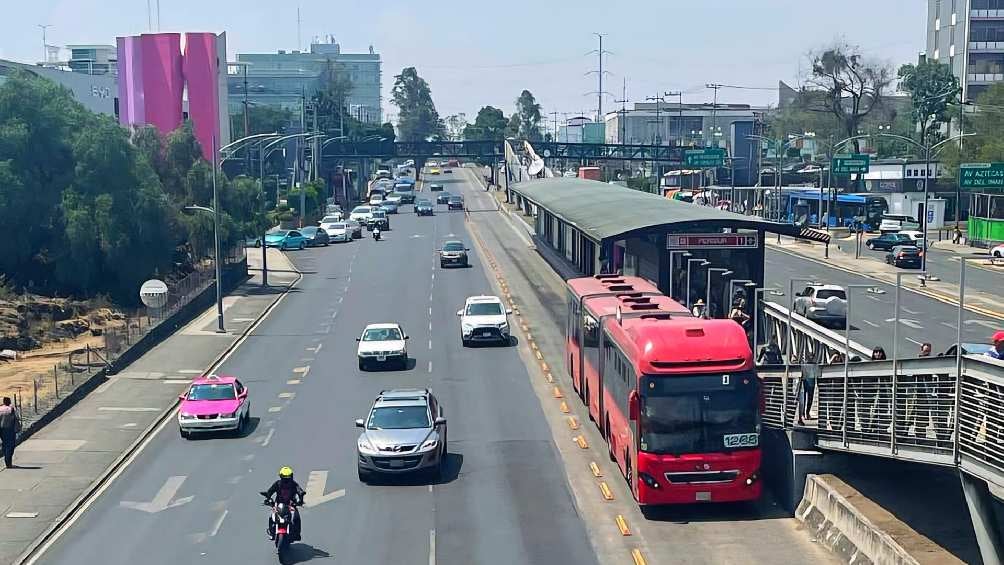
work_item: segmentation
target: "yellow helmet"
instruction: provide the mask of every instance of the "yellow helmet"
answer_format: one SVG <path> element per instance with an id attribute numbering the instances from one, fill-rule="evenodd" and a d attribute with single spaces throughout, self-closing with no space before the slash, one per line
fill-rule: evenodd
<path id="1" fill-rule="evenodd" d="M 288 466 L 283 466 L 279 471 L 279 478 L 293 478 L 293 469 Z"/>

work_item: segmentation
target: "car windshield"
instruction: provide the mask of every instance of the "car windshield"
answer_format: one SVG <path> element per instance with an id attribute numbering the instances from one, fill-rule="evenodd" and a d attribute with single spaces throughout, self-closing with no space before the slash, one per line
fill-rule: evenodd
<path id="1" fill-rule="evenodd" d="M 501 305 L 495 302 L 482 302 L 480 303 L 473 303 L 468 305 L 467 311 L 467 315 L 474 316 L 482 316 L 501 315 L 502 313 Z"/>
<path id="2" fill-rule="evenodd" d="M 372 214 L 374 218 L 382 218 L 386 217 L 386 213 L 382 210 L 374 210 Z"/>
<path id="3" fill-rule="evenodd" d="M 301 230 L 304 235 L 311 235 L 318 231 L 318 228 L 314 227 L 306 227 Z"/>
<path id="4" fill-rule="evenodd" d="M 286 230 L 278 230 L 267 235 L 271 237 L 283 238 L 287 236 L 290 232 Z"/>
<path id="5" fill-rule="evenodd" d="M 380 341 L 401 340 L 401 331 L 397 328 L 370 328 L 365 331 L 362 338 L 362 341 Z"/>
<path id="6" fill-rule="evenodd" d="M 208 401 L 221 400 L 232 400 L 236 399 L 236 394 L 232 384 L 196 384 L 191 387 L 188 396 L 188 400 L 204 400 Z"/>
<path id="7" fill-rule="evenodd" d="M 341 219 L 336 216 L 325 216 L 321 221 L 321 223 L 330 223 L 339 221 L 339 219 Z"/>
<path id="8" fill-rule="evenodd" d="M 430 201 L 426 200 L 419 200 L 417 201 L 416 202 L 416 206 L 426 206 L 430 205 Z"/>
<path id="9" fill-rule="evenodd" d="M 412 406 L 377 407 L 372 410 L 367 427 L 372 430 L 391 429 L 431 428 L 431 424 L 427 407 L 422 405 Z"/>
<path id="10" fill-rule="evenodd" d="M 371 208 L 367 206 L 359 206 L 355 208 L 354 208 L 352 212 L 352 213 L 357 214 L 363 214 L 371 212 Z"/>
<path id="11" fill-rule="evenodd" d="M 448 242 L 444 244 L 443 249 L 445 251 L 464 251 L 465 249 L 463 243 L 459 242 Z"/>
<path id="12" fill-rule="evenodd" d="M 846 299 L 845 291 L 841 290 L 822 289 L 822 290 L 817 291 L 816 298 L 822 300 L 827 299 L 833 297 L 840 299 Z"/>
<path id="13" fill-rule="evenodd" d="M 671 454 L 725 452 L 737 446 L 754 447 L 757 443 L 749 441 L 748 434 L 757 434 L 757 405 L 756 378 L 748 374 L 690 376 L 645 377 L 640 388 L 643 392 L 640 404 L 641 422 L 640 449 L 649 453 Z"/>

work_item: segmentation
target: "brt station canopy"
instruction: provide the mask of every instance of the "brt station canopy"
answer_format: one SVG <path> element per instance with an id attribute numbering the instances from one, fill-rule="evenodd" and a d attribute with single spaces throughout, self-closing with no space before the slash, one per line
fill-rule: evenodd
<path id="1" fill-rule="evenodd" d="M 792 224 L 773 222 L 756 217 L 680 201 L 603 182 L 569 178 L 551 178 L 510 185 L 510 198 L 527 215 L 534 219 L 537 243 L 545 246 L 581 276 L 618 272 L 651 280 L 666 294 L 691 306 L 699 298 L 709 302 L 713 313 L 721 314 L 735 285 L 764 286 L 764 235 L 770 233 L 829 244 L 829 236 L 822 232 Z M 691 267 L 688 281 L 688 263 Z"/>

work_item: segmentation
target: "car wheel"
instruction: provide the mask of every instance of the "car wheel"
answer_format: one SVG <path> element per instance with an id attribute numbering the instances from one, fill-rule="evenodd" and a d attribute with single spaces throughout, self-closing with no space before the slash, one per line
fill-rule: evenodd
<path id="1" fill-rule="evenodd" d="M 306 246 L 305 242 L 301 242 L 299 246 L 299 250 L 304 250 Z"/>
<path id="2" fill-rule="evenodd" d="M 866 246 L 869 250 L 875 250 L 875 248 L 874 244 L 870 243 L 867 243 Z"/>
<path id="3" fill-rule="evenodd" d="M 280 244 L 280 249 L 281 251 L 285 251 L 287 248 L 285 241 Z"/>

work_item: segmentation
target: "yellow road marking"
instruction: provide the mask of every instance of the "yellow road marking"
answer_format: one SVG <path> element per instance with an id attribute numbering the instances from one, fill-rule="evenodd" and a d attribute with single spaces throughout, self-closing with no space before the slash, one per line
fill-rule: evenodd
<path id="1" fill-rule="evenodd" d="M 553 394 L 554 398 L 559 398 L 557 399 L 563 398 L 563 395 L 559 387 L 555 386 L 554 388 L 553 386 Z"/>
<path id="2" fill-rule="evenodd" d="M 580 435 L 575 438 L 575 441 L 581 449 L 588 449 L 589 446 L 587 441 L 583 435 Z"/>
<path id="3" fill-rule="evenodd" d="M 623 515 L 617 515 L 615 520 L 618 528 L 622 536 L 628 536 L 632 535 L 631 531 L 629 528 Z"/>
<path id="4" fill-rule="evenodd" d="M 548 373 L 545 373 L 545 377 L 548 383 L 553 383 L 554 381 L 554 379 L 551 373 L 550 372 L 546 372 Z"/>
<path id="5" fill-rule="evenodd" d="M 568 413 L 569 409 L 566 403 L 567 402 L 562 401 L 559 407 L 560 411 L 563 413 Z"/>
<path id="6" fill-rule="evenodd" d="M 589 466 L 592 473 L 594 477 L 598 478 L 603 476 L 601 471 L 597 464 L 594 462 L 590 462 Z"/>
<path id="7" fill-rule="evenodd" d="M 549 372 L 549 365 L 548 367 L 547 363 L 542 363 L 541 366 L 541 370 L 545 372 Z"/>
<path id="8" fill-rule="evenodd" d="M 539 350 L 536 350 L 535 353 L 536 358 L 539 360 L 543 360 L 543 356 Z"/>
<path id="9" fill-rule="evenodd" d="M 609 487 L 606 482 L 599 482 L 599 488 L 603 497 L 606 501 L 614 500 L 614 495 Z"/>
<path id="10" fill-rule="evenodd" d="M 531 349 L 536 350 L 538 350 L 539 349 L 535 342 L 536 341 L 534 341 L 528 337 L 528 339 Z"/>
<path id="11" fill-rule="evenodd" d="M 646 560 L 639 549 L 635 548 L 631 552 L 632 557 L 635 565 L 648 565 Z"/>
<path id="12" fill-rule="evenodd" d="M 580 426 L 579 422 L 577 420 L 574 416 L 569 416 L 567 420 L 569 427 L 573 430 L 578 430 Z"/>

